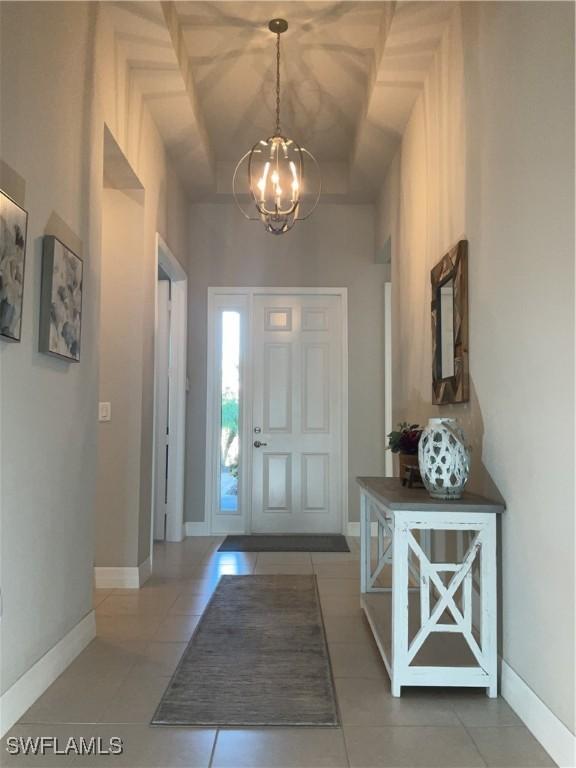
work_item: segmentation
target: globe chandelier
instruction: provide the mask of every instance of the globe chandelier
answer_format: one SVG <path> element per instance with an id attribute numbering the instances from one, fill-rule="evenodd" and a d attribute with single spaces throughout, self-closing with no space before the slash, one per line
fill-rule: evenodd
<path id="1" fill-rule="evenodd" d="M 276 35 L 276 123 L 273 135 L 259 141 L 238 161 L 233 178 L 233 192 L 236 203 L 247 220 L 262 221 L 267 232 L 278 235 L 288 232 L 296 222 L 308 218 L 316 208 L 321 194 L 321 182 L 318 164 L 313 155 L 294 140 L 283 135 L 280 124 L 280 36 L 289 28 L 285 19 L 276 18 L 269 21 L 268 29 Z M 242 185 L 248 182 L 250 210 L 242 204 Z M 308 170 L 316 170 L 316 179 L 310 179 Z M 307 174 L 305 176 L 305 158 Z"/>

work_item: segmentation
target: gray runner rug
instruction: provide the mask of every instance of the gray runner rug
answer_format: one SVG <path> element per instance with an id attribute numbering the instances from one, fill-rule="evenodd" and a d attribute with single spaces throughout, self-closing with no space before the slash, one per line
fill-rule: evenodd
<path id="1" fill-rule="evenodd" d="M 152 724 L 180 726 L 338 726 L 338 718 L 334 689 L 315 576 L 309 575 L 252 575 L 246 576 L 223 576 L 193 635 L 153 717 Z"/>
<path id="2" fill-rule="evenodd" d="M 279 552 L 350 552 L 345 536 L 339 534 L 287 535 L 283 534 L 267 535 L 228 535 L 217 551 Z"/>

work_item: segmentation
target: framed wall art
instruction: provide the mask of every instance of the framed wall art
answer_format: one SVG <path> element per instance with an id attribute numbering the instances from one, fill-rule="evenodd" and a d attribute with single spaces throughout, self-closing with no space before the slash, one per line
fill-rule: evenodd
<path id="1" fill-rule="evenodd" d="M 7 341 L 19 342 L 21 338 L 22 314 L 28 213 L 0 189 L 0 338 Z"/>
<path id="2" fill-rule="evenodd" d="M 80 361 L 83 276 L 83 261 L 55 236 L 44 236 L 43 248 L 39 346 L 41 352 L 66 360 L 76 362 Z"/>
<path id="3" fill-rule="evenodd" d="M 432 329 L 432 354 L 433 373 L 432 402 L 438 405 L 468 402 L 469 398 L 468 341 L 468 241 L 462 240 L 451 249 L 431 271 L 432 297 L 431 313 Z"/>

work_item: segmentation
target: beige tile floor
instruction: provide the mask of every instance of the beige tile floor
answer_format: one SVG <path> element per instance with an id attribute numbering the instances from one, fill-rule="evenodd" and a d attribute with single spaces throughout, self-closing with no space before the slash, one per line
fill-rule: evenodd
<path id="1" fill-rule="evenodd" d="M 38 757 L 8 756 L 2 743 L 0 766 L 127 766 L 131 768 L 333 768 L 442 767 L 500 766 L 504 768 L 525 768 L 555 765 L 502 699 L 488 700 L 482 692 L 432 689 L 406 689 L 400 699 L 391 698 L 389 682 L 359 607 L 359 543 L 352 538 L 350 554 L 263 553 L 216 553 L 221 539 L 209 537 L 156 546 L 153 578 L 140 590 L 95 590 L 94 598 L 99 635 L 21 719 L 8 736 L 104 737 L 117 736 L 124 740 L 124 755 L 117 757 Z M 316 573 L 332 663 L 342 728 L 226 729 L 150 727 L 150 718 L 221 574 L 244 574 Z"/>

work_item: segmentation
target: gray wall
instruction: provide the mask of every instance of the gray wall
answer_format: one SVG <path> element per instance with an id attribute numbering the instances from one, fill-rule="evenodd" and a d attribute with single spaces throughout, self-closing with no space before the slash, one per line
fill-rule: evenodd
<path id="1" fill-rule="evenodd" d="M 188 252 L 188 201 L 145 102 L 137 89 L 137 78 L 126 78 L 126 52 L 112 32 L 107 15 L 108 3 L 101 6 L 102 21 L 96 54 L 102 101 L 102 117 L 117 144 L 115 162 L 120 166 L 108 178 L 122 178 L 126 184 L 141 189 L 100 191 L 103 208 L 102 228 L 103 272 L 100 391 L 100 399 L 112 403 L 112 422 L 97 425 L 99 440 L 99 459 L 96 513 L 96 566 L 134 567 L 143 563 L 150 555 L 152 468 L 153 456 L 154 330 L 155 317 L 154 292 L 157 275 L 155 259 L 156 234 L 160 233 L 178 260 L 186 269 Z"/>
<path id="2" fill-rule="evenodd" d="M 143 273 L 138 267 L 144 259 L 144 216 L 143 193 L 129 193 L 105 188 L 103 196 L 102 223 L 102 277 L 100 343 L 100 400 L 112 403 L 112 420 L 98 425 L 99 448 L 98 452 L 96 548 L 95 560 L 98 566 L 139 566 L 138 538 L 140 499 L 141 434 L 143 346 L 139 341 L 142 337 Z"/>
<path id="3" fill-rule="evenodd" d="M 1 147 L 1 158 L 22 180 L 19 202 L 29 211 L 22 334 L 21 344 L 0 343 L 1 367 L 2 454 L 1 575 L 3 599 L 1 692 L 5 691 L 92 609 L 93 518 L 97 447 L 95 426 L 98 383 L 98 316 L 99 272 L 98 229 L 88 215 L 97 185 L 90 158 L 90 72 L 96 7 L 84 4 L 4 3 L 0 4 L 1 33 Z M 37 352 L 42 234 L 53 233 L 79 251 L 84 260 L 84 282 L 81 362 L 72 365 Z M 0 186 L 16 195 L 10 175 L 4 171 Z"/>
<path id="4" fill-rule="evenodd" d="M 469 89 L 467 208 L 468 232 L 474 253 L 471 269 L 471 374 L 477 407 L 478 430 L 483 436 L 482 463 L 508 503 L 502 522 L 502 656 L 572 732 L 576 733 L 575 682 L 575 639 L 574 368 L 574 4 L 549 2 L 493 3 L 463 9 L 465 54 Z"/>
<path id="5" fill-rule="evenodd" d="M 445 413 L 460 419 L 473 449 L 471 487 L 492 496 L 502 495 L 508 507 L 501 520 L 501 655 L 506 662 L 570 730 L 575 731 L 574 676 L 574 290 L 574 4 L 547 2 L 488 3 L 454 4 L 453 17 L 423 93 L 416 104 L 383 189 L 378 230 L 380 239 L 392 234 L 394 303 L 394 419 L 415 421 Z M 430 269 L 461 236 L 469 239 L 470 358 L 471 398 L 468 404 L 439 408 L 431 406 Z"/>
<path id="6" fill-rule="evenodd" d="M 127 342 L 139 350 L 140 366 L 137 370 L 139 413 L 131 412 L 130 437 L 140 466 L 123 509 L 113 508 L 130 523 L 125 530 L 129 540 L 114 541 L 123 523 L 115 519 L 111 531 L 100 531 L 105 565 L 138 565 L 149 555 L 154 333 L 154 256 L 156 231 L 164 237 L 176 256 L 186 265 L 188 244 L 187 201 L 147 108 L 136 90 L 134 79 L 127 80 L 121 47 L 106 19 L 110 9 L 102 3 L 2 2 L 0 6 L 1 33 L 0 98 L 0 185 L 30 212 L 21 344 L 0 343 L 1 479 L 1 578 L 3 613 L 1 624 L 1 691 L 5 691 L 92 610 L 98 426 L 100 269 L 104 122 L 109 125 L 145 188 L 142 259 L 132 261 L 132 270 L 141 279 L 142 293 L 133 299 L 141 311 L 139 333 Z M 81 362 L 73 365 L 37 353 L 42 234 L 56 234 L 84 258 L 84 282 Z M 113 494 L 119 466 L 112 466 L 110 478 L 99 476 Z M 121 395 L 112 400 L 113 419 L 121 414 Z M 116 224 L 116 245 L 125 239 L 122 221 Z M 135 498 L 138 525 L 132 526 Z"/>
<path id="7" fill-rule="evenodd" d="M 246 221 L 233 205 L 200 204 L 192 206 L 190 223 L 191 243 L 189 270 L 189 371 L 191 387 L 188 400 L 186 499 L 186 521 L 204 520 L 205 465 L 207 288 L 213 286 L 347 287 L 349 303 L 349 517 L 354 521 L 359 519 L 358 493 L 354 479 L 358 474 L 382 474 L 384 465 L 383 384 L 383 285 L 387 272 L 386 266 L 374 263 L 374 210 L 372 206 L 322 204 L 310 219 L 297 225 L 289 234 L 277 237 L 267 234 L 259 223 Z"/>

